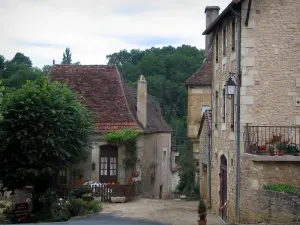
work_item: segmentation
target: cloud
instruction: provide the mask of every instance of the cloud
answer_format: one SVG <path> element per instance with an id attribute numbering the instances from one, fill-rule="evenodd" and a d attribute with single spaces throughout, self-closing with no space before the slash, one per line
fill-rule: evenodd
<path id="1" fill-rule="evenodd" d="M 125 49 L 139 48 L 143 49 L 156 46 L 189 44 L 203 49 L 205 37 L 201 35 L 205 28 L 205 18 L 204 9 L 206 5 L 218 5 L 223 9 L 231 0 L 204 0 L 200 1 L 190 0 L 175 0 L 171 2 L 164 0 L 141 0 L 127 0 L 125 5 L 123 0 L 100 1 L 96 0 L 63 0 L 0 0 L 0 28 L 1 32 L 0 41 L 0 53 L 10 60 L 16 52 L 22 52 L 30 57 L 36 67 L 46 64 L 51 64 L 53 59 L 60 63 L 65 47 L 71 47 L 73 61 L 79 61 L 83 64 L 107 64 L 106 55 Z"/>

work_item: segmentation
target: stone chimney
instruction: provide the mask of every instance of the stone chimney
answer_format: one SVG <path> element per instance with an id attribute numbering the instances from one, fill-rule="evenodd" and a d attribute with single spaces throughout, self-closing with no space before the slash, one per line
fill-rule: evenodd
<path id="1" fill-rule="evenodd" d="M 205 8 L 206 18 L 206 28 L 208 28 L 219 15 L 220 6 L 208 6 Z M 212 32 L 210 35 L 206 35 L 205 48 L 206 55 L 211 46 L 213 41 Z"/>
<path id="2" fill-rule="evenodd" d="M 137 99 L 137 118 L 144 128 L 147 126 L 147 83 L 144 76 L 142 74 L 138 82 Z"/>

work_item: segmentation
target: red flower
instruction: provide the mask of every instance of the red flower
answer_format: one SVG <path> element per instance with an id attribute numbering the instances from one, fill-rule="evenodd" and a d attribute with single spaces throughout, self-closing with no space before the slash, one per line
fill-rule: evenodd
<path id="1" fill-rule="evenodd" d="M 261 151 L 266 151 L 266 146 L 258 146 L 258 150 Z"/>
<path id="2" fill-rule="evenodd" d="M 134 180 L 132 176 L 131 176 L 128 181 L 128 183 L 134 183 Z"/>

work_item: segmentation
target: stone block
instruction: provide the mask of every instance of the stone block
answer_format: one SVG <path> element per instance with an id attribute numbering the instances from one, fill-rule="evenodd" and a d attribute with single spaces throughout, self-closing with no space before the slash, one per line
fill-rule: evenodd
<path id="1" fill-rule="evenodd" d="M 249 105 L 253 105 L 254 102 L 253 97 L 254 96 L 241 96 L 241 106 L 242 104 Z"/>
<path id="2" fill-rule="evenodd" d="M 242 86 L 240 90 L 241 96 L 243 96 L 247 95 L 247 87 Z"/>
<path id="3" fill-rule="evenodd" d="M 241 115 L 241 123 L 245 123 L 246 125 L 246 123 L 251 124 L 255 123 L 255 118 L 254 120 L 253 116 L 248 114 L 249 115 Z"/>
<path id="4" fill-rule="evenodd" d="M 300 116 L 295 116 L 295 125 L 300 125 Z"/>
<path id="5" fill-rule="evenodd" d="M 250 87 L 254 85 L 254 81 L 253 76 L 249 75 L 245 76 L 243 76 L 242 79 L 242 85 L 245 86 L 250 86 Z"/>
<path id="6" fill-rule="evenodd" d="M 244 57 L 242 60 L 241 64 L 243 65 L 241 66 L 252 67 L 250 66 L 255 66 L 255 58 L 253 57 Z"/>
<path id="7" fill-rule="evenodd" d="M 300 78 L 296 78 L 296 87 L 300 87 Z"/>
<path id="8" fill-rule="evenodd" d="M 247 38 L 242 38 L 243 47 L 248 48 L 254 48 L 256 46 L 255 39 L 256 38 L 252 38 L 246 37 Z"/>
<path id="9" fill-rule="evenodd" d="M 111 202 L 114 203 L 124 203 L 126 201 L 126 197 L 124 196 L 120 197 L 111 197 Z"/>

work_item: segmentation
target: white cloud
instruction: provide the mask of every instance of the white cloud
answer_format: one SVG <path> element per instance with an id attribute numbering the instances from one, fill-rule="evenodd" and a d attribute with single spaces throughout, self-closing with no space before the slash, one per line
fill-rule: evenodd
<path id="1" fill-rule="evenodd" d="M 173 1 L 161 0 L 146 0 L 142 1 L 132 0 L 123 1 L 119 0 L 104 1 L 100 0 L 0 0 L 0 7 L 0 53 L 10 60 L 17 51 L 27 54 L 36 66 L 42 66 L 46 64 L 51 64 L 53 59 L 60 63 L 65 46 L 70 47 L 73 54 L 73 61 L 79 61 L 83 64 L 106 64 L 106 55 L 124 49 L 140 48 L 142 49 L 153 46 L 162 46 L 158 39 L 163 38 L 165 44 L 169 37 L 171 45 L 190 44 L 204 49 L 204 37 L 202 33 L 205 28 L 205 17 L 204 10 L 206 5 L 219 5 L 223 9 L 231 0 L 177 0 Z M 153 41 L 145 42 L 153 37 Z M 144 36 L 146 41 L 140 41 Z"/>

